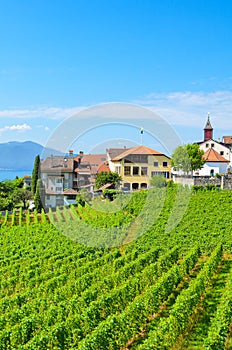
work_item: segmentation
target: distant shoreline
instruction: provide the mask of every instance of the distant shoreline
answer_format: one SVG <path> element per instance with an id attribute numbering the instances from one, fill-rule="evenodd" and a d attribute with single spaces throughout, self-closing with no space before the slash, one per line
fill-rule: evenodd
<path id="1" fill-rule="evenodd" d="M 17 177 L 21 178 L 22 177 L 26 175 L 27 175 L 31 176 L 32 172 L 32 170 L 31 169 L 23 170 L 25 169 L 20 170 L 14 169 L 0 169 L 0 181 L 9 180 L 13 180 Z"/>

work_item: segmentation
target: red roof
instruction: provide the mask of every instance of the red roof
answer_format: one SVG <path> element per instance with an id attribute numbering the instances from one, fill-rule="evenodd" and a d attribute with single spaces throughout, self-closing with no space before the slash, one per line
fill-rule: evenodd
<path id="1" fill-rule="evenodd" d="M 129 155 L 163 155 L 163 153 L 157 151 L 145 146 L 141 145 L 139 146 L 138 146 L 124 150 L 124 151 L 114 158 L 111 160 L 115 161 L 120 160 L 124 158 Z"/>
<path id="2" fill-rule="evenodd" d="M 215 150 L 214 148 L 211 148 L 209 149 L 204 153 L 203 158 L 208 162 L 225 162 L 229 163 L 229 160 L 227 160 L 216 151 Z"/>
<path id="3" fill-rule="evenodd" d="M 227 144 L 232 144 L 232 136 L 224 136 L 223 139 L 224 143 Z"/>
<path id="4" fill-rule="evenodd" d="M 104 172 L 110 172 L 110 169 L 107 163 L 103 163 L 98 169 L 97 173 Z"/>

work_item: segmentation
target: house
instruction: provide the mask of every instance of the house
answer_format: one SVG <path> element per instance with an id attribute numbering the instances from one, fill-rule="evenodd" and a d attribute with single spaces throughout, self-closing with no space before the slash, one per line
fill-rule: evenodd
<path id="1" fill-rule="evenodd" d="M 74 172 L 74 188 L 77 189 L 86 188 L 90 188 L 92 193 L 93 189 L 95 180 L 98 173 L 102 171 L 110 171 L 110 170 L 107 164 L 107 158 L 106 154 L 85 154 L 81 151 L 78 156 L 74 158 L 75 163 L 73 164 L 75 165 Z"/>
<path id="2" fill-rule="evenodd" d="M 230 161 L 226 159 L 213 148 L 209 148 L 204 154 L 203 157 L 206 161 L 202 169 L 198 170 L 199 171 L 194 172 L 194 175 L 205 176 L 213 176 L 217 174 L 223 174 L 227 173 L 228 165 Z"/>
<path id="3" fill-rule="evenodd" d="M 40 169 L 41 177 L 42 182 L 45 188 L 45 207 L 47 208 L 51 207 L 62 206 L 66 204 L 72 204 L 74 200 L 74 196 L 78 193 L 73 191 L 74 175 L 74 164 L 73 151 L 69 151 L 69 155 L 59 156 L 51 156 L 41 161 L 41 165 Z"/>
<path id="4" fill-rule="evenodd" d="M 32 183 L 32 177 L 29 175 L 24 175 L 23 179 L 24 183 L 23 184 L 23 188 L 31 187 Z"/>
<path id="5" fill-rule="evenodd" d="M 151 177 L 155 175 L 161 175 L 168 179 L 171 177 L 171 163 L 170 158 L 164 154 L 152 149 L 142 145 L 130 148 L 111 148 L 107 149 L 107 158 L 110 170 L 113 172 L 117 172 L 122 178 L 122 188 L 130 190 L 144 189 L 149 187 Z"/>
<path id="6" fill-rule="evenodd" d="M 199 145 L 200 149 L 204 151 L 203 157 L 206 161 L 202 169 L 195 171 L 192 175 L 199 176 L 213 176 L 217 174 L 223 174 L 227 173 L 231 160 L 232 160 L 230 146 L 226 143 L 214 140 L 213 137 L 213 128 L 211 124 L 209 114 L 207 120 L 204 130 L 204 140 L 196 143 Z"/>

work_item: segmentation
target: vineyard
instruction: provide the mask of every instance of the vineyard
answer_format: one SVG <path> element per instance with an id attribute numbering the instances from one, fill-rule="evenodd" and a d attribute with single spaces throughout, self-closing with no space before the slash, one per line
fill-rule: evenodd
<path id="1" fill-rule="evenodd" d="M 132 350 L 164 349 L 181 350 L 216 349 L 214 350 L 232 349 L 232 191 L 201 191 L 192 193 L 187 189 L 169 186 L 171 188 L 137 192 L 130 195 L 124 195 L 113 202 L 66 208 L 58 208 L 55 212 L 25 213 L 21 210 L 0 217 L 0 275 L 1 283 L 0 316 L 0 350 L 20 349 L 35 350 L 56 350 L 60 349 L 99 350 L 103 349 Z"/>

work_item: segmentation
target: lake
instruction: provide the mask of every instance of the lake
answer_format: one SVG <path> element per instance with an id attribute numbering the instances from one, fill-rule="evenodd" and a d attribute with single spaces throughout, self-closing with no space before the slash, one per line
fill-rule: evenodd
<path id="1" fill-rule="evenodd" d="M 12 180 L 16 178 L 17 175 L 19 178 L 24 176 L 25 175 L 30 175 L 31 177 L 32 171 L 33 170 L 4 170 L 0 169 L 0 181 L 6 180 L 7 179 Z"/>

